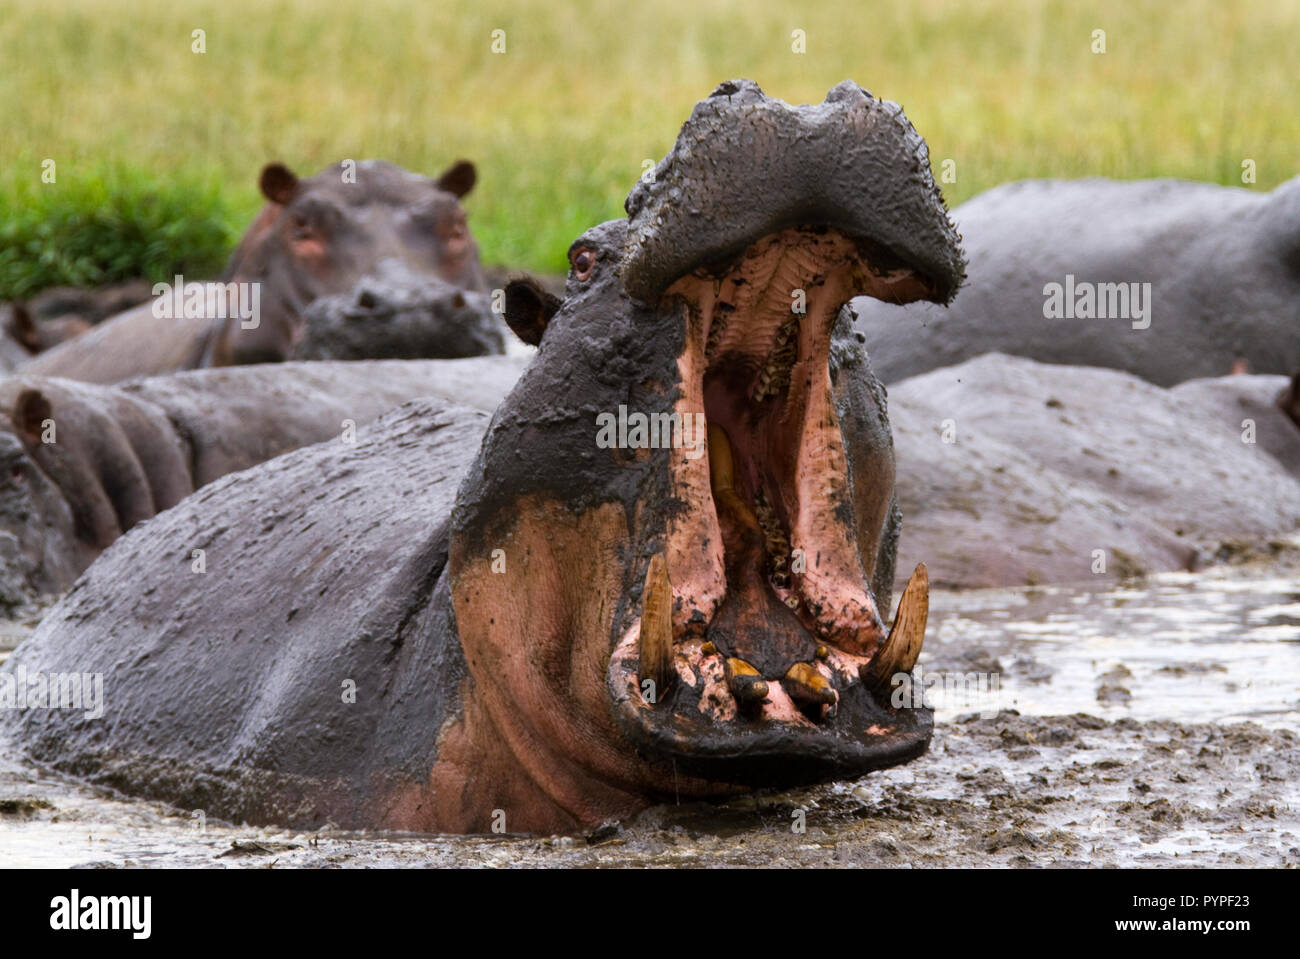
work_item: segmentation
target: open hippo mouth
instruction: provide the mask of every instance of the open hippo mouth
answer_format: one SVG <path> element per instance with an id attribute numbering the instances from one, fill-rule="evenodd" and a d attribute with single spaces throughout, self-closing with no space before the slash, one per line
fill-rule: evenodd
<path id="1" fill-rule="evenodd" d="M 663 243 L 665 217 L 695 200 L 707 216 L 745 201 L 726 187 L 702 199 L 685 192 L 683 140 L 720 93 L 700 106 L 657 173 L 660 182 L 629 197 L 629 243 L 622 267 L 625 284 L 664 312 L 683 313 L 686 330 L 675 413 L 705 412 L 708 458 L 672 457 L 673 488 L 684 509 L 646 565 L 639 614 L 615 645 L 606 678 L 619 724 L 641 753 L 715 782 L 780 786 L 851 777 L 913 758 L 926 750 L 934 721 L 928 709 L 890 703 L 899 675 L 910 671 L 920 653 L 929 602 L 924 566 L 913 573 L 888 635 L 870 588 L 879 531 L 854 514 L 854 485 L 880 484 L 886 501 L 892 490 L 892 456 L 887 475 L 873 476 L 847 452 L 832 373 L 832 333 L 844 303 L 861 293 L 893 302 L 950 299 L 961 279 L 961 253 L 929 173 L 923 145 L 897 109 L 843 83 L 817 108 L 790 108 L 744 83 L 724 85 L 731 131 L 758 131 L 745 153 L 761 155 L 769 204 L 719 221 L 733 226 L 708 233 L 714 245 L 673 279 L 688 243 Z M 808 179 L 833 155 L 850 173 L 811 185 Z M 763 138 L 781 137 L 784 123 L 792 128 L 786 152 L 763 148 Z M 653 218 L 656 230 L 637 232 L 638 221 Z M 860 178 L 884 164 L 877 182 Z"/>

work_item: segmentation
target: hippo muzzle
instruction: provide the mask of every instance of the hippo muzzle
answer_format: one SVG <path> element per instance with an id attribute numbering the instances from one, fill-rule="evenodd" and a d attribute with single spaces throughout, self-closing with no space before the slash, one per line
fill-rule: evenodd
<path id="1" fill-rule="evenodd" d="M 919 654 L 928 602 L 924 566 L 906 589 L 892 634 L 887 635 L 871 588 L 880 516 L 855 516 L 855 484 L 893 492 L 893 458 L 853 463 L 837 407 L 830 355 L 837 321 L 848 299 L 864 294 L 892 302 L 951 300 L 962 278 L 961 249 L 929 171 L 926 147 L 898 109 L 845 82 L 815 107 L 792 108 L 743 81 L 724 84 L 697 108 L 652 182 L 633 190 L 620 275 L 627 291 L 686 323 L 676 414 L 702 411 L 707 424 L 708 458 L 671 457 L 672 486 L 685 509 L 669 525 L 665 547 L 646 563 L 638 617 L 617 642 L 606 677 L 622 730 L 642 751 L 710 781 L 782 786 L 849 776 L 914 758 L 929 744 L 933 715 L 925 708 L 895 708 L 890 699 Z"/>

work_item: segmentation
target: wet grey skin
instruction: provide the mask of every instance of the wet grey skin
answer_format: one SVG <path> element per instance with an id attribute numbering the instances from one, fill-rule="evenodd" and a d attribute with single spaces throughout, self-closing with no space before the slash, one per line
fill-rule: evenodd
<path id="1" fill-rule="evenodd" d="M 325 442 L 223 478 L 123 536 L 101 556 L 3 668 L 52 671 L 60 662 L 105 675 L 106 714 L 93 721 L 51 710 L 7 711 L 0 719 L 32 758 L 96 781 L 235 820 L 465 832 L 488 831 L 500 807 L 512 832 L 560 831 L 626 815 L 669 795 L 723 796 L 750 787 L 853 777 L 924 753 L 934 724 L 928 708 L 892 708 L 887 692 L 853 681 L 839 691 L 838 713 L 792 730 L 751 718 L 708 721 L 691 686 L 671 683 L 649 717 L 634 711 L 616 682 L 616 646 L 642 614 L 647 569 L 677 528 L 691 531 L 713 507 L 680 493 L 680 450 L 604 448 L 595 443 L 597 414 L 619 408 L 666 413 L 697 384 L 684 381 L 681 363 L 705 344 L 691 340 L 694 280 L 730 285 L 761 248 L 814 292 L 829 282 L 816 258 L 826 246 L 840 251 L 836 295 L 817 301 L 825 354 L 805 358 L 830 374 L 829 396 L 843 441 L 845 468 L 830 491 L 825 524 L 846 541 L 876 629 L 888 613 L 899 520 L 886 401 L 843 305 L 851 294 L 878 287 L 899 298 L 950 299 L 962 280 L 962 255 L 919 138 L 898 109 L 846 81 L 821 104 L 794 107 L 766 96 L 749 81 L 732 81 L 697 106 L 651 186 L 638 185 L 628 200 L 629 219 L 594 226 L 573 243 L 563 299 L 522 278 L 506 287 L 506 322 L 538 353 L 492 417 L 442 400 L 417 400 L 381 418 L 351 446 Z M 733 351 L 706 371 L 743 413 L 749 378 L 771 335 L 754 324 L 766 301 L 732 312 Z M 816 644 L 794 624 L 787 633 L 750 637 L 772 655 Z M 193 549 L 205 550 L 206 573 L 191 572 Z"/>
<path id="2" fill-rule="evenodd" d="M 995 351 L 1051 363 L 1096 366 L 1128 371 L 1161 386 L 1238 371 L 1290 375 L 1300 369 L 1300 176 L 1269 192 L 1168 179 L 1124 182 L 1102 179 L 1024 181 L 1005 184 L 981 194 L 952 211 L 969 259 L 969 280 L 947 310 L 921 303 L 898 307 L 866 299 L 856 300 L 857 328 L 867 336 L 876 372 L 886 384 Z M 1145 318 L 1108 301 L 1103 317 L 1045 317 L 1046 285 L 1066 283 L 1067 274 L 1080 284 L 1149 284 Z"/>

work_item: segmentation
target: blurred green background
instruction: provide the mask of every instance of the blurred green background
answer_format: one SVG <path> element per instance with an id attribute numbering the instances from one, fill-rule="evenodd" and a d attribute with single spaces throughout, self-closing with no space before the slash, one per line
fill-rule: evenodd
<path id="1" fill-rule="evenodd" d="M 647 159 L 661 158 L 693 105 L 723 79 L 745 75 L 788 102 L 818 101 L 844 77 L 902 105 L 931 146 L 932 163 L 955 160 L 956 182 L 942 185 L 951 205 L 1009 179 L 1049 176 L 1182 177 L 1239 184 L 1243 158 L 1256 161 L 1260 191 L 1299 173 L 1300 111 L 1295 110 L 1295 42 L 1300 33 L 1300 4 L 1284 0 L 1117 0 L 1088 3 L 1023 0 L 793 3 L 786 0 L 657 0 L 653 3 L 341 0 L 102 1 L 52 5 L 48 0 L 0 0 L 0 299 L 27 295 L 47 285 L 216 272 L 259 204 L 255 178 L 266 160 L 281 159 L 305 176 L 338 159 L 383 158 L 432 175 L 460 156 L 477 162 L 481 178 L 467 205 L 487 263 L 558 272 L 570 239 L 593 222 L 620 215 L 623 198 Z M 57 184 L 41 183 L 41 162 L 57 162 Z M 491 52 L 492 30 L 505 30 L 506 53 Z M 806 54 L 791 52 L 795 29 L 806 31 Z M 1096 29 L 1106 32 L 1106 53 L 1090 52 Z M 190 50 L 195 29 L 205 30 L 206 53 Z"/>

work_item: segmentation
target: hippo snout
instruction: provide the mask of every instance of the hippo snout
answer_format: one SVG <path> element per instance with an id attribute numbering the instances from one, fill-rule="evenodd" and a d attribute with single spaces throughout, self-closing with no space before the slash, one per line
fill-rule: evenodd
<path id="1" fill-rule="evenodd" d="M 711 96 L 697 104 L 670 152 L 647 179 L 637 183 L 625 202 L 630 224 L 621 275 L 629 294 L 651 303 L 682 273 L 727 263 L 760 237 L 800 224 L 818 224 L 838 230 L 865 248 L 878 268 L 907 267 L 914 277 L 894 302 L 924 299 L 947 304 L 963 279 L 965 263 L 958 238 L 930 172 L 928 148 L 896 104 L 878 99 L 848 80 L 831 89 L 822 104 L 794 106 L 768 96 L 751 80 L 733 80 L 720 85 Z"/>

